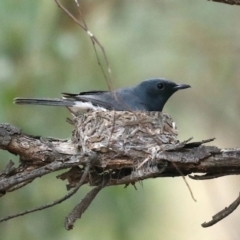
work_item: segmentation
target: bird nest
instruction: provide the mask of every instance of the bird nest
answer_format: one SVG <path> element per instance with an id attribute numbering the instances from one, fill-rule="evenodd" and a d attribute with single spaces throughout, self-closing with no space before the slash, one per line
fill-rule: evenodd
<path id="1" fill-rule="evenodd" d="M 91 111 L 73 118 L 73 123 L 75 126 L 72 136 L 72 142 L 78 146 L 83 152 L 89 152 L 93 151 L 103 153 L 111 152 L 115 155 L 128 156 L 134 156 L 139 159 L 145 158 L 150 155 L 153 156 L 156 152 L 167 150 L 171 146 L 178 143 L 177 137 L 178 133 L 175 124 L 167 114 L 160 112 L 143 112 L 113 111 Z"/>

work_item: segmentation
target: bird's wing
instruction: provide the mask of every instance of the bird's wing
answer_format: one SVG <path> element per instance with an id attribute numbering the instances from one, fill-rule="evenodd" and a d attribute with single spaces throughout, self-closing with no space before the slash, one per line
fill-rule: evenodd
<path id="1" fill-rule="evenodd" d="M 108 93 L 110 91 L 96 91 L 95 90 L 91 91 L 81 92 L 77 94 L 71 93 L 62 93 L 62 96 L 65 97 L 69 97 L 73 96 L 73 97 L 81 95 L 99 95 L 104 93 Z"/>
<path id="2" fill-rule="evenodd" d="M 136 110 L 143 111 L 148 110 L 148 106 L 146 106 L 139 96 L 134 92 L 134 88 L 125 88 L 123 89 L 119 89 L 111 92 L 107 91 L 98 91 L 82 92 L 79 94 L 63 93 L 63 98 L 67 100 L 71 100 L 77 102 L 89 102 L 93 104 L 91 105 L 102 107 L 108 110 L 125 111 L 129 111 Z"/>
<path id="3" fill-rule="evenodd" d="M 93 91 L 89 92 L 82 92 L 79 94 L 66 93 L 62 93 L 62 96 L 64 99 L 82 102 L 89 102 L 96 106 L 102 107 L 109 110 L 123 110 L 120 103 L 115 99 L 114 94 L 114 93 L 106 91 Z"/>

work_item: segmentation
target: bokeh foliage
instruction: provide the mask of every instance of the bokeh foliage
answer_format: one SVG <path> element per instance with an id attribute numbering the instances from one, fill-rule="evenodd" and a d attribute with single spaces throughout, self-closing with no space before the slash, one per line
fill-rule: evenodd
<path id="1" fill-rule="evenodd" d="M 115 88 L 133 85 L 147 78 L 154 77 L 164 77 L 178 82 L 190 84 L 193 88 L 178 93 L 172 97 L 165 108 L 166 112 L 170 113 L 178 125 L 181 140 L 194 136 L 196 140 L 217 137 L 215 144 L 220 147 L 231 147 L 240 146 L 240 126 L 238 117 L 240 113 L 240 30 L 239 26 L 240 14 L 240 7 L 210 2 L 203 0 L 195 1 L 183 0 L 179 1 L 155 0 L 144 1 L 110 0 L 85 0 L 80 2 L 82 11 L 89 28 L 97 37 L 105 48 L 112 70 L 113 84 Z M 71 133 L 71 126 L 64 121 L 69 115 L 66 109 L 25 106 L 16 106 L 12 104 L 13 97 L 58 97 L 61 92 L 77 92 L 95 89 L 107 89 L 107 85 L 98 65 L 91 42 L 87 34 L 83 31 L 50 0 L 32 1 L 2 0 L 0 4 L 0 122 L 8 122 L 19 127 L 29 134 L 62 138 L 68 138 Z M 138 184 L 138 192 L 131 187 L 125 189 L 121 187 L 105 189 L 97 198 L 72 231 L 68 232 L 63 229 L 64 218 L 70 210 L 83 196 L 89 188 L 87 187 L 67 202 L 55 208 L 16 219 L 0 225 L 1 239 L 120 239 L 219 239 L 238 239 L 238 227 L 233 225 L 230 233 L 229 226 L 234 216 L 208 230 L 201 229 L 200 223 L 227 204 L 237 195 L 237 182 L 233 177 L 230 181 L 216 180 L 206 183 L 189 181 L 200 203 L 196 205 L 192 200 L 181 178 L 146 181 L 143 188 Z M 65 186 L 52 176 L 48 176 L 15 193 L 10 194 L 1 200 L 1 216 L 37 206 L 53 200 L 65 194 Z M 0 167 L 5 166 L 9 159 L 18 158 L 0 151 Z M 73 0 L 64 3 L 73 14 L 78 15 L 76 6 Z M 222 199 L 215 210 L 214 196 Z M 228 191 L 221 192 L 221 187 Z M 205 211 L 200 210 L 205 205 Z"/>

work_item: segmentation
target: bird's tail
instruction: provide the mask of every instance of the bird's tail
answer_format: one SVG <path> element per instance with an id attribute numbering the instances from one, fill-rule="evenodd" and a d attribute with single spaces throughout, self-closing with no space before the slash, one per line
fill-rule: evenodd
<path id="1" fill-rule="evenodd" d="M 70 107 L 74 105 L 75 104 L 73 100 L 59 99 L 41 98 L 15 98 L 14 101 L 15 104 L 25 104 L 38 105 L 55 106 L 61 106 Z"/>

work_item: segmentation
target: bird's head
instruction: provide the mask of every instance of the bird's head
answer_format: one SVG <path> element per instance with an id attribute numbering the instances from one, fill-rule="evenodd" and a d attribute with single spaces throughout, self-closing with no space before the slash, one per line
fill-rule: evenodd
<path id="1" fill-rule="evenodd" d="M 190 87 L 190 85 L 184 84 L 177 84 L 173 82 L 167 80 L 161 79 L 149 79 L 147 80 L 142 82 L 138 85 L 137 85 L 135 89 L 138 95 L 141 96 L 142 102 L 143 100 L 142 104 L 144 104 L 148 110 L 149 111 L 162 111 L 163 108 L 165 104 L 172 94 L 181 89 L 185 89 Z"/>

